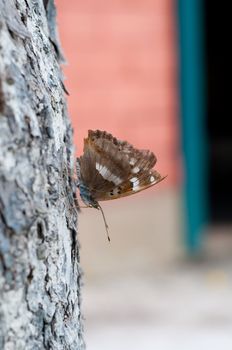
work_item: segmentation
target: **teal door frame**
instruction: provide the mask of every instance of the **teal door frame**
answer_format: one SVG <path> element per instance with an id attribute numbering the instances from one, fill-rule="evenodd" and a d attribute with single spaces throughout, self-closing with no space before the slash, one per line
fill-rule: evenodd
<path id="1" fill-rule="evenodd" d="M 199 251 L 202 242 L 204 227 L 207 220 L 207 148 L 205 124 L 206 124 L 205 92 L 204 85 L 204 51 L 203 6 L 204 2 L 200 0 L 177 0 L 178 7 L 179 53 L 179 81 L 180 103 L 181 136 L 182 140 L 183 162 L 184 173 L 183 196 L 185 219 L 186 244 L 190 252 L 194 253 Z"/>

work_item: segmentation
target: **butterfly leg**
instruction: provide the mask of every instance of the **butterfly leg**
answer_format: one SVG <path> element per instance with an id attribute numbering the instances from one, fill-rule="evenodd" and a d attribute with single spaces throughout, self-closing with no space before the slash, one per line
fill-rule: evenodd
<path id="1" fill-rule="evenodd" d="M 107 237 L 107 238 L 110 243 L 109 228 L 109 227 L 106 221 L 106 220 L 103 210 L 99 204 L 98 205 L 97 209 L 101 211 L 105 226 Z"/>

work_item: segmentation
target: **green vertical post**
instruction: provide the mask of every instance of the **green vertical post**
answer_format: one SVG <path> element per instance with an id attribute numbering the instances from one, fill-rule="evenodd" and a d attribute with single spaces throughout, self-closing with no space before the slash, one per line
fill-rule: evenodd
<path id="1" fill-rule="evenodd" d="M 181 128 L 184 171 L 184 191 L 186 243 L 190 252 L 197 252 L 201 246 L 203 229 L 207 219 L 207 185 L 206 172 L 207 166 L 206 137 L 205 126 L 206 122 L 205 109 L 204 72 L 204 50 L 203 12 L 203 1 L 199 0 L 178 0 L 179 49 L 180 95 L 180 106 Z"/>

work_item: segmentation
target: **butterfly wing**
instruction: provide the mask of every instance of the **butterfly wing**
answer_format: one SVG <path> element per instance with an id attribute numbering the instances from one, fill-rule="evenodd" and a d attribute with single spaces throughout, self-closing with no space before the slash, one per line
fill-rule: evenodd
<path id="1" fill-rule="evenodd" d="M 115 199 L 120 198 L 134 194 L 142 191 L 150 187 L 155 185 L 164 179 L 166 177 L 162 177 L 158 172 L 153 170 L 144 176 L 138 177 L 131 177 L 131 178 L 120 185 L 115 187 L 112 187 L 111 190 L 103 193 L 98 191 L 96 191 L 95 197 L 97 201 L 102 201 Z"/>
<path id="2" fill-rule="evenodd" d="M 138 150 L 125 141 L 121 141 L 115 138 L 110 134 L 106 132 L 90 130 L 88 136 L 84 143 L 84 153 L 80 160 L 81 178 L 90 191 L 93 198 L 97 201 L 102 201 L 124 197 L 139 192 L 160 182 L 163 178 L 158 172 L 152 169 L 156 162 L 156 158 L 154 154 L 147 150 Z"/>
<path id="3" fill-rule="evenodd" d="M 112 190 L 110 188 L 117 186 L 123 182 L 125 178 L 129 176 L 130 172 L 130 168 L 126 160 L 118 150 L 116 143 L 112 141 L 113 137 L 105 132 L 97 132 L 89 131 L 88 138 L 84 140 L 84 151 L 79 161 L 80 165 L 80 179 L 88 188 L 94 198 L 96 190 L 102 193 Z"/>

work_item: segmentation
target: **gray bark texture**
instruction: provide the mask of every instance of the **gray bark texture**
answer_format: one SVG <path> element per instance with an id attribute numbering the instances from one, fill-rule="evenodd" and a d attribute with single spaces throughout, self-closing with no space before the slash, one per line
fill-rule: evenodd
<path id="1" fill-rule="evenodd" d="M 72 130 L 67 113 L 65 96 L 60 67 L 61 54 L 59 43 L 57 39 L 55 6 L 52 0 L 0 0 L 0 346 L 1 350 L 71 349 L 80 350 L 84 349 L 82 321 L 80 310 L 80 295 L 81 273 L 79 262 L 79 248 L 77 240 L 77 213 L 75 202 L 74 155 L 72 141 Z"/>

